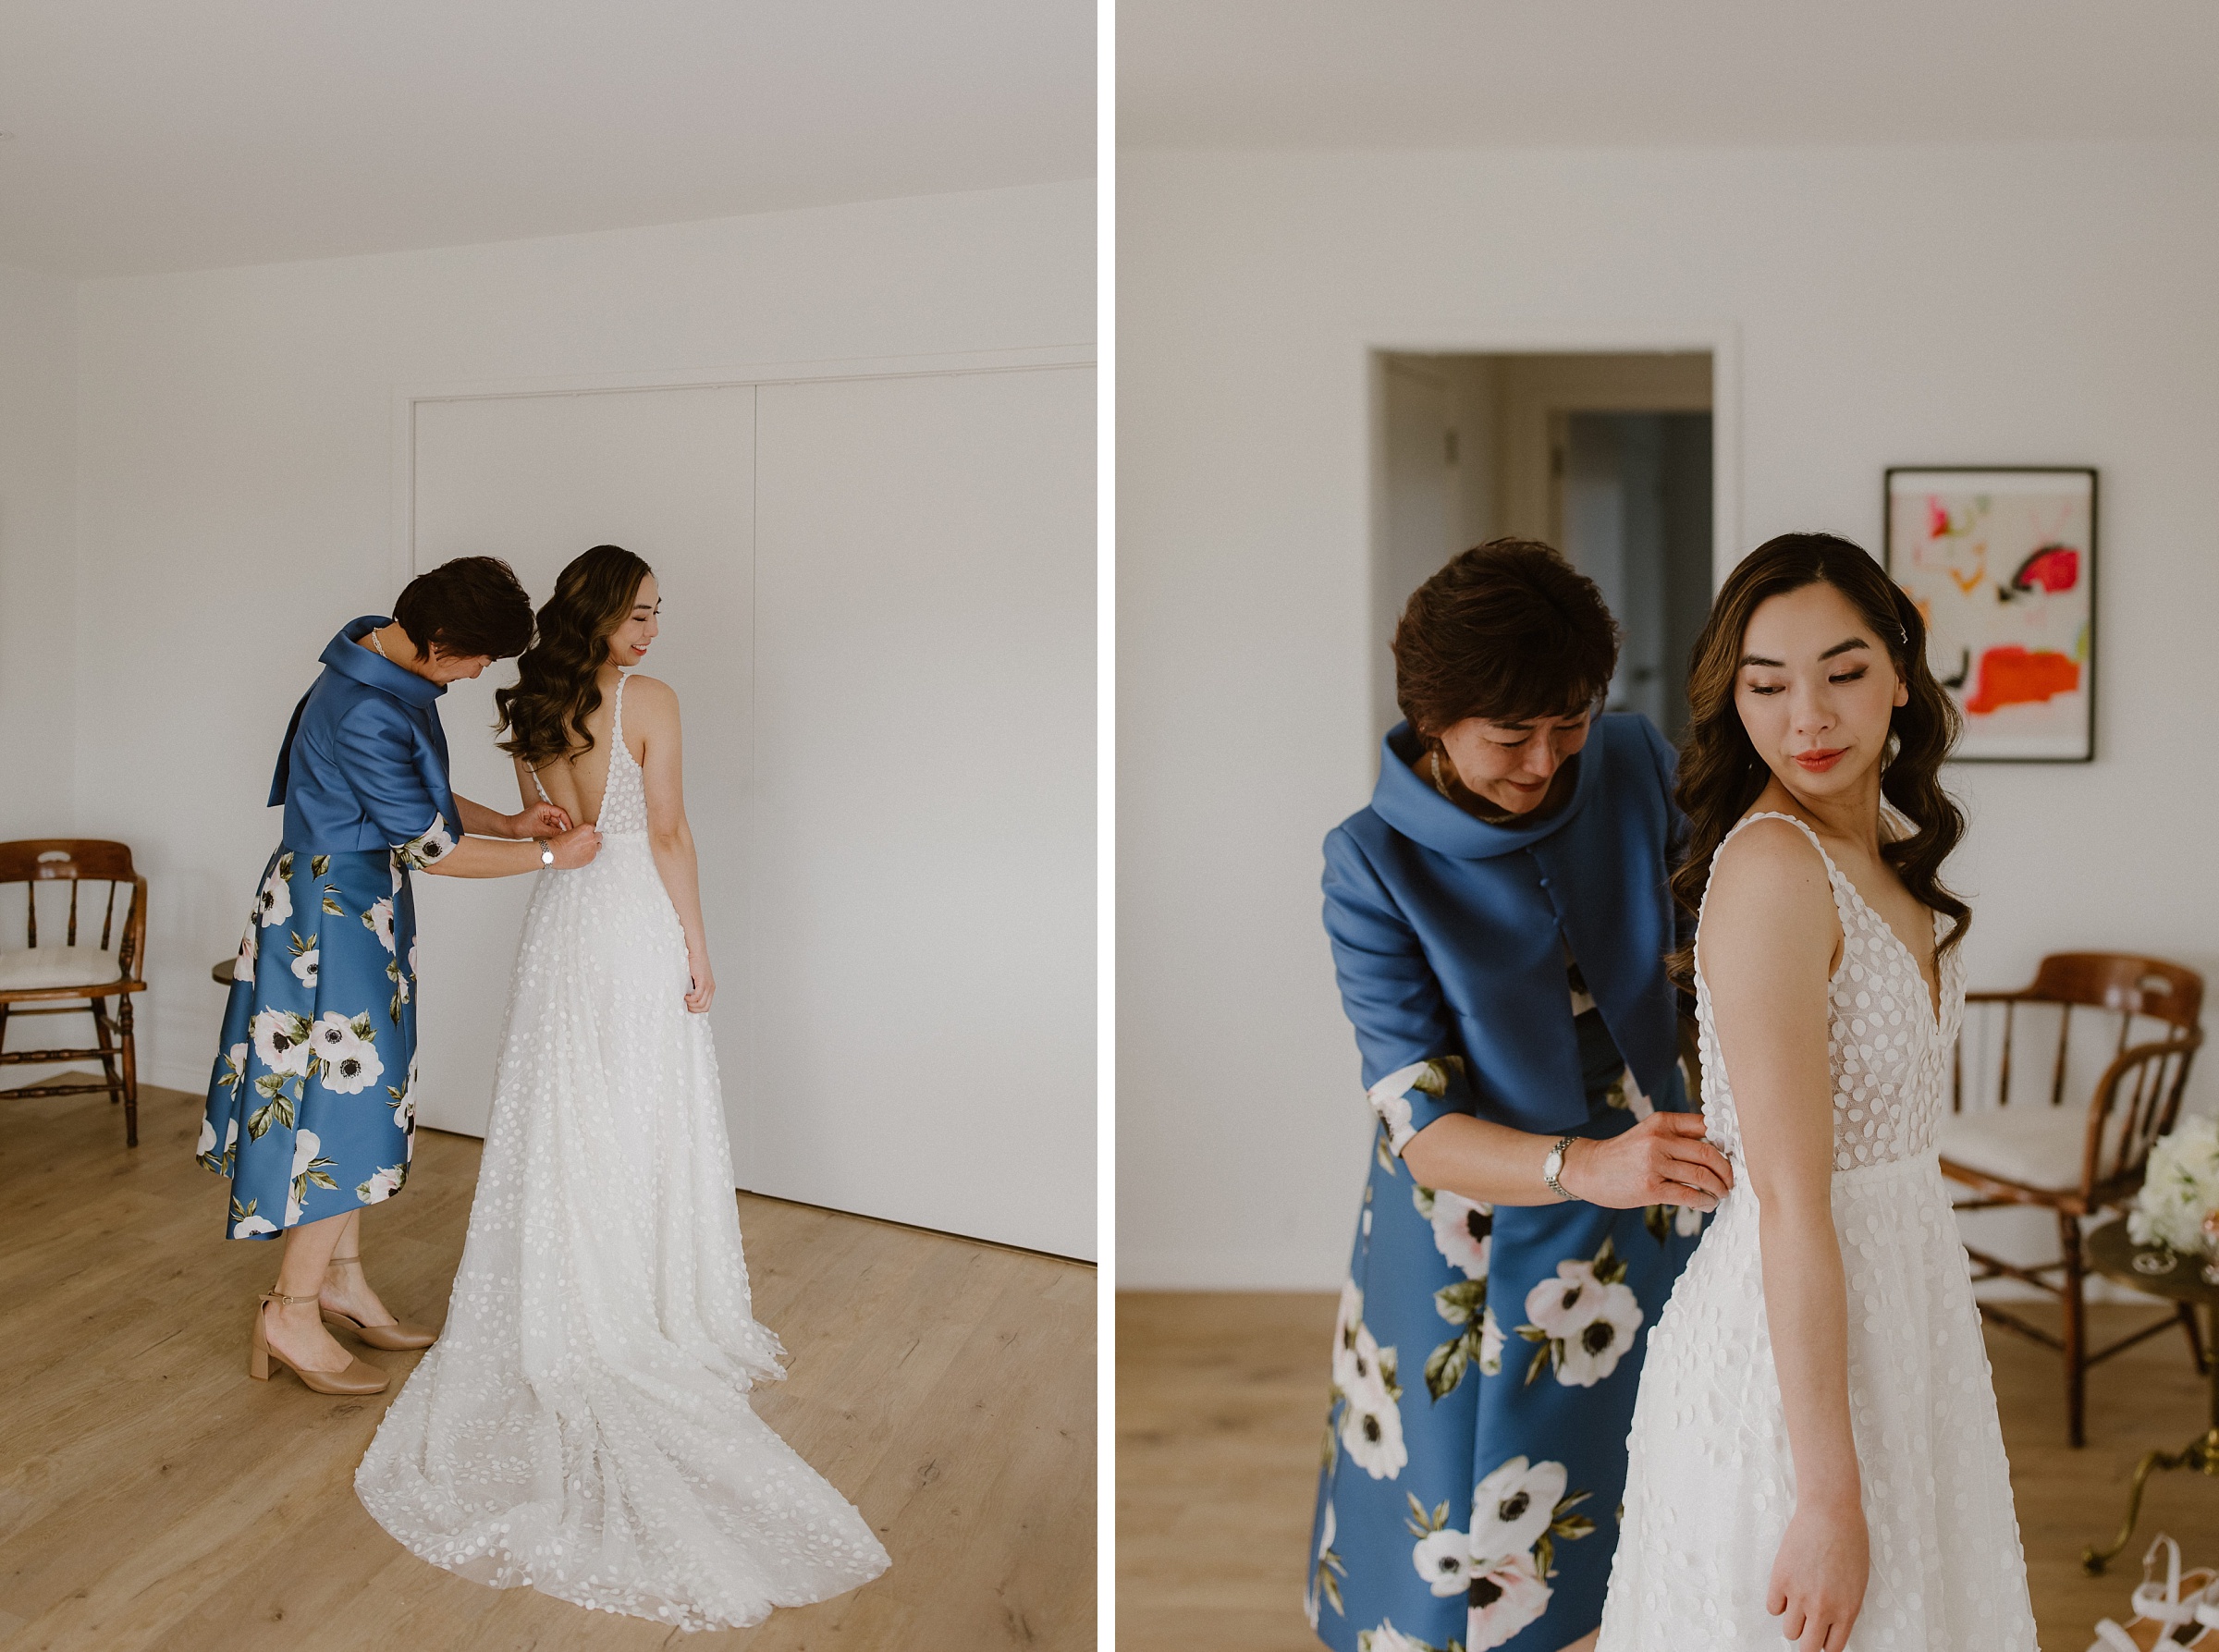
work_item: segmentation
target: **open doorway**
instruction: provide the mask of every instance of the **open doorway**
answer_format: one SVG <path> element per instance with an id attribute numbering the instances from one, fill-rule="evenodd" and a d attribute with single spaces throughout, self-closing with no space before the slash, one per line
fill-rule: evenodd
<path id="1" fill-rule="evenodd" d="M 1595 581 L 1626 633 L 1607 707 L 1642 712 L 1675 740 L 1686 723 L 1686 667 L 1712 594 L 1712 356 L 1708 352 L 1379 354 L 1379 529 L 1374 561 L 1376 611 L 1375 704 L 1379 732 L 1400 718 L 1393 694 L 1392 625 L 1409 593 L 1457 552 L 1493 537 L 1518 535 L 1546 540 Z"/>

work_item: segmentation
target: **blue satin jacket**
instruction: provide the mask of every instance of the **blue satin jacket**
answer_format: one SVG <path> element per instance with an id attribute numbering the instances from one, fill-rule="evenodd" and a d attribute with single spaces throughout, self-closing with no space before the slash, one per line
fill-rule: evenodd
<path id="1" fill-rule="evenodd" d="M 424 861 L 451 847 L 462 829 L 448 781 L 448 753 L 435 704 L 446 691 L 360 645 L 357 640 L 391 620 L 366 615 L 347 624 L 319 655 L 325 669 L 298 704 L 277 762 L 268 803 L 285 806 L 283 845 L 328 853 L 421 845 Z"/>
<path id="2" fill-rule="evenodd" d="M 1325 840 L 1325 915 L 1345 1010 L 1355 1028 L 1367 1088 L 1416 1063 L 1442 1059 L 1442 1092 L 1410 1088 L 1412 1134 L 1452 1111 L 1481 1116 L 1532 1133 L 1573 1132 L 1587 1124 L 1590 1108 L 1573 1019 L 1565 1010 L 1564 946 L 1567 941 L 1612 1039 L 1643 1092 L 1662 1106 L 1685 1105 L 1672 1075 L 1677 1054 L 1676 1001 L 1662 961 L 1675 944 L 1674 911 L 1668 885 L 1671 853 L 1682 823 L 1672 800 L 1675 753 L 1647 717 L 1624 713 L 1600 716 L 1581 754 L 1573 797 L 1538 825 L 1490 825 L 1456 807 L 1411 769 L 1396 749 L 1409 740 L 1406 724 L 1387 734 L 1372 803 L 1336 827 Z"/>

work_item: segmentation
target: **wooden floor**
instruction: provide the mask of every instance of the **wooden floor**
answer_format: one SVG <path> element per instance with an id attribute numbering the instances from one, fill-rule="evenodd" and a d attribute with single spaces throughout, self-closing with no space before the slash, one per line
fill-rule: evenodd
<path id="1" fill-rule="evenodd" d="M 757 1652 L 980 1652 L 1091 1647 L 1095 1639 L 1095 1270 L 1080 1265 L 742 1194 L 741 1204 L 757 1313 L 792 1350 L 789 1380 L 761 1391 L 760 1413 L 862 1509 L 894 1558 L 888 1574 L 836 1601 L 778 1612 L 755 1630 L 696 1634 L 466 1582 L 414 1559 L 369 1520 L 353 1495 L 350 1476 L 398 1382 L 368 1402 L 317 1397 L 287 1376 L 259 1385 L 243 1369 L 251 1303 L 275 1275 L 276 1247 L 221 1238 L 225 1184 L 194 1164 L 200 1098 L 148 1089 L 141 1101 L 141 1146 L 125 1151 L 119 1114 L 101 1096 L 0 1101 L 0 1647 L 108 1652 L 315 1652 L 400 1647 L 409 1652 L 578 1652 L 672 1646 Z M 406 1197 L 364 1218 L 365 1243 L 389 1305 L 435 1324 L 460 1255 L 480 1147 L 474 1139 L 423 1132 Z M 362 1352 L 403 1377 L 419 1356 Z"/>
<path id="2" fill-rule="evenodd" d="M 1330 1294 L 1122 1293 L 1118 1300 L 1118 1652 L 1316 1652 L 1300 1607 L 1327 1396 L 1328 1354 L 1337 1300 Z M 2219 1566 L 2219 1481 L 2179 1471 L 2153 1478 L 2133 1544 L 2106 1578 L 2088 1578 L 2078 1564 L 2083 1545 L 2110 1542 L 2123 1513 L 2127 1480 L 2139 1455 L 2152 1445 L 2177 1450 L 2204 1427 L 2210 1393 L 2177 1334 L 2153 1340 L 2113 1359 L 2090 1375 L 2087 1447 L 2066 1449 L 2058 1363 L 2052 1353 L 1992 1329 L 1989 1340 L 2041 1646 L 2051 1652 L 2082 1652 L 2101 1615 L 2125 1620 L 2142 1547 L 2161 1528 L 2182 1541 L 2187 1563 Z M 2099 1337 L 2143 1317 L 2135 1307 L 2094 1309 Z"/>

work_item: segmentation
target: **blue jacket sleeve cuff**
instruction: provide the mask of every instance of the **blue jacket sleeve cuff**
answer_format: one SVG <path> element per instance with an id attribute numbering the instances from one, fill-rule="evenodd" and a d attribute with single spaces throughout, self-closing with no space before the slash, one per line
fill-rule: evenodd
<path id="1" fill-rule="evenodd" d="M 1465 1059 L 1457 1055 L 1424 1059 L 1391 1072 L 1368 1088 L 1367 1098 L 1386 1129 L 1389 1147 L 1398 1157 L 1414 1136 L 1434 1121 L 1452 1114 L 1477 1115 Z"/>

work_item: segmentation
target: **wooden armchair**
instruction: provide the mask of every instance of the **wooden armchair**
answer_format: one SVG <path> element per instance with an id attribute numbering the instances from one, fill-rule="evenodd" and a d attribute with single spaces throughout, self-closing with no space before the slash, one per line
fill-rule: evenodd
<path id="1" fill-rule="evenodd" d="M 104 1092 L 124 1106 L 128 1146 L 136 1146 L 138 1086 L 131 994 L 144 990 L 146 880 L 135 873 L 129 846 L 115 841 L 55 839 L 0 842 L 0 893 L 17 883 L 26 887 L 26 946 L 0 948 L 0 1065 L 98 1060 L 106 1082 L 0 1089 L 0 1099 Z M 57 1047 L 6 1051 L 6 1032 L 12 1017 L 89 1013 L 92 1016 L 98 1042 L 96 1048 Z M 41 945 L 39 888 L 53 880 L 69 881 L 64 945 Z M 88 881 L 106 885 L 98 946 L 79 944 L 80 894 Z M 117 891 L 129 891 L 118 936 Z"/>
<path id="2" fill-rule="evenodd" d="M 2082 1445 L 2086 1369 L 2176 1323 L 2170 1314 L 2092 1353 L 2086 1349 L 2082 1225 L 2089 1217 L 2128 1204 L 2140 1186 L 2151 1145 L 2174 1124 L 2194 1055 L 2201 1045 L 2201 975 L 2177 965 L 2129 954 L 2072 953 L 2045 956 L 2030 986 L 2017 991 L 1968 993 L 1968 1029 L 1979 1006 L 2000 1007 L 2002 1032 L 1995 1107 L 1964 1111 L 1965 1035 L 1959 1035 L 1953 1074 L 1953 1110 L 1940 1132 L 1941 1169 L 1974 1194 L 1955 1205 L 1959 1211 L 2034 1205 L 2054 1212 L 2061 1243 L 2058 1261 L 2021 1267 L 1967 1245 L 1975 1280 L 2009 1278 L 2057 1295 L 2062 1304 L 2062 1336 L 2053 1336 L 1998 1305 L 1982 1303 L 1983 1317 L 2063 1352 L 2069 1443 Z M 2012 1105 L 2012 1059 L 2017 1019 L 2033 1005 L 2053 1007 L 2059 1025 L 2045 1103 Z M 2118 1021 L 2109 1055 L 2085 1102 L 2068 1102 L 2066 1092 L 2074 1022 L 2091 1014 Z M 2184 1303 L 2177 1315 L 2201 1369 L 2205 1358 L 2192 1314 Z"/>

